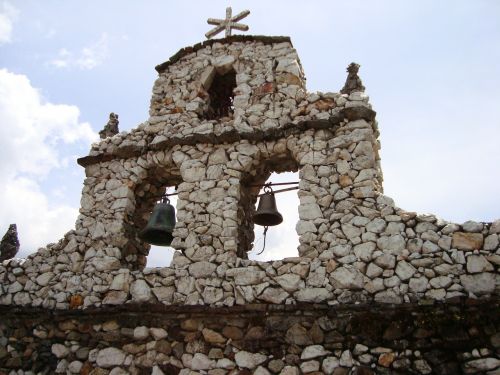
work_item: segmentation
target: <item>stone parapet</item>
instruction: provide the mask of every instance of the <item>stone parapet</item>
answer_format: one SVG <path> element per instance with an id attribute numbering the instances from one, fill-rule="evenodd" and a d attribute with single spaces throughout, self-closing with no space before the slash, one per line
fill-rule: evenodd
<path id="1" fill-rule="evenodd" d="M 59 312 L 51 310 L 22 308 L 10 309 L 0 308 L 0 341 L 6 345 L 0 345 L 0 373 L 15 372 L 83 374 L 188 374 L 192 372 L 214 374 L 299 374 L 303 373 L 344 374 L 422 374 L 494 374 L 500 363 L 497 354 L 500 347 L 498 304 L 498 300 L 490 300 L 479 303 L 469 300 L 460 304 L 451 303 L 426 306 L 411 304 L 397 307 L 377 304 L 333 307 L 322 304 L 277 305 L 250 305 L 228 308 L 202 308 L 195 306 L 172 307 L 142 304 L 130 304 L 114 307 Z"/>

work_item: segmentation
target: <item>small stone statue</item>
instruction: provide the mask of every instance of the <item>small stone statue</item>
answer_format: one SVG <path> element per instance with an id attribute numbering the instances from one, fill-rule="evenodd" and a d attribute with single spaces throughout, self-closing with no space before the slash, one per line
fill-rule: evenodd
<path id="1" fill-rule="evenodd" d="M 99 133 L 101 139 L 102 139 L 118 134 L 119 131 L 118 126 L 119 122 L 118 119 L 118 115 L 112 112 L 109 116 L 109 120 L 108 122 L 103 129 Z"/>
<path id="2" fill-rule="evenodd" d="M 348 75 L 344 87 L 339 91 L 343 94 L 349 94 L 353 92 L 358 91 L 364 92 L 365 88 L 362 83 L 361 79 L 359 78 L 358 73 L 360 65 L 352 62 L 347 68 Z"/>
<path id="3" fill-rule="evenodd" d="M 18 253 L 20 246 L 19 240 L 18 239 L 17 228 L 16 224 L 11 224 L 0 242 L 0 262 L 9 259 L 13 258 Z"/>

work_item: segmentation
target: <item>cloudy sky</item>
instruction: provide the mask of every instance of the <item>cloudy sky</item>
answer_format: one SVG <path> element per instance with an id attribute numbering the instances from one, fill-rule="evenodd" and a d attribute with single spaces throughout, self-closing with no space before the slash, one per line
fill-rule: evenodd
<path id="1" fill-rule="evenodd" d="M 345 67 L 353 60 L 361 64 L 360 74 L 376 111 L 381 133 L 385 193 L 394 198 L 398 207 L 422 213 L 434 213 L 444 219 L 461 223 L 467 220 L 490 221 L 500 218 L 500 2 L 495 0 L 347 1 L 256 1 L 193 1 L 189 2 L 116 0 L 106 1 L 0 0 L 0 235 L 14 222 L 18 224 L 23 256 L 50 242 L 55 242 L 73 226 L 77 216 L 84 170 L 76 164 L 76 158 L 85 155 L 112 111 L 120 114 L 120 130 L 128 130 L 147 119 L 151 89 L 156 75 L 154 66 L 166 60 L 181 48 L 204 40 L 204 33 L 212 27 L 206 24 L 207 17 L 224 18 L 226 6 L 232 5 L 234 14 L 248 8 L 252 13 L 243 21 L 251 26 L 247 34 L 290 35 L 305 69 L 309 91 L 338 91 L 346 79 Z M 285 217 L 285 224 L 269 231 L 267 249 L 258 259 L 278 259 L 296 253 L 296 193 L 279 194 L 278 206 Z M 155 248 L 148 260 L 148 265 L 164 264 L 169 256 Z M 261 244 L 259 229 L 256 246 Z M 290 180 L 295 176 L 278 176 Z"/>

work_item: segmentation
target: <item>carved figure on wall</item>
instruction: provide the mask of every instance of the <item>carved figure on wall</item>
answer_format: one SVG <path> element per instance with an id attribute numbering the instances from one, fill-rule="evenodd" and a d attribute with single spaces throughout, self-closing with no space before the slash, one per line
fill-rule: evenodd
<path id="1" fill-rule="evenodd" d="M 118 115 L 112 112 L 111 112 L 109 116 L 109 118 L 108 122 L 105 126 L 99 133 L 101 139 L 103 139 L 118 134 L 119 130 L 118 126 L 119 122 L 118 119 Z"/>
<path id="2" fill-rule="evenodd" d="M 359 64 L 352 62 L 347 68 L 348 75 L 344 86 L 340 92 L 344 94 L 349 94 L 353 92 L 358 91 L 364 92 L 365 88 L 363 85 L 358 73 L 360 66 Z"/>
<path id="3" fill-rule="evenodd" d="M 18 239 L 17 228 L 16 224 L 11 224 L 0 242 L 0 262 L 9 259 L 13 258 L 18 253 L 20 246 L 19 240 Z"/>

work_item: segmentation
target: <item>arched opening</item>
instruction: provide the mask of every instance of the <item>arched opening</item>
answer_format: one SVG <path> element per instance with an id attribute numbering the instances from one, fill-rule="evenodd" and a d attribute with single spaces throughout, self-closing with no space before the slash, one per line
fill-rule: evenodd
<path id="1" fill-rule="evenodd" d="M 222 74 L 217 72 L 208 90 L 207 91 L 209 96 L 208 101 L 208 107 L 205 116 L 208 120 L 216 120 L 226 118 L 232 118 L 234 109 L 233 103 L 234 97 L 234 90 L 236 87 L 236 72 L 232 69 Z"/>
<path id="2" fill-rule="evenodd" d="M 299 199 L 297 193 L 298 190 L 281 191 L 298 185 L 278 185 L 273 188 L 277 209 L 283 218 L 283 222 L 278 225 L 269 227 L 266 235 L 264 238 L 264 227 L 255 224 L 253 230 L 254 238 L 253 247 L 248 254 L 249 259 L 262 261 L 279 260 L 290 257 L 298 257 L 298 253 L 299 239 L 295 228 L 299 218 L 298 213 Z M 264 183 L 285 183 L 299 181 L 299 176 L 298 172 L 286 172 L 284 173 L 272 173 Z M 263 188 L 259 190 L 259 195 L 265 193 Z"/>
<path id="3" fill-rule="evenodd" d="M 151 245 L 149 252 L 147 256 L 147 260 L 146 267 L 150 268 L 161 267 L 166 267 L 170 266 L 173 256 L 176 250 L 170 246 L 161 246 Z M 177 208 L 177 196 L 169 196 L 169 200 L 171 205 Z M 167 193 L 171 193 L 172 189 L 167 188 L 166 191 Z"/>
<path id="4" fill-rule="evenodd" d="M 155 168 L 150 171 L 151 178 L 147 179 L 136 188 L 135 194 L 136 208 L 130 220 L 133 225 L 134 237 L 134 241 L 130 241 L 126 251 L 126 261 L 135 268 L 142 269 L 147 265 L 149 267 L 163 267 L 169 265 L 173 256 L 175 250 L 170 247 L 153 246 L 141 239 L 139 235 L 147 225 L 154 207 L 166 193 L 169 194 L 173 193 L 182 180 L 178 175 L 167 174 L 162 168 Z M 177 196 L 169 196 L 170 203 L 175 207 L 177 206 Z"/>
<path id="5" fill-rule="evenodd" d="M 283 223 L 269 228 L 267 234 L 265 251 L 261 253 L 263 242 L 262 234 L 265 227 L 254 225 L 254 215 L 257 209 L 258 197 L 264 185 L 270 182 L 277 183 L 284 182 L 299 181 L 298 172 L 298 164 L 292 156 L 286 152 L 278 156 L 274 156 L 272 160 L 265 160 L 260 165 L 244 175 L 241 180 L 241 192 L 238 210 L 238 256 L 245 259 L 247 258 L 259 260 L 283 259 L 289 257 L 298 255 L 298 236 L 295 229 L 298 219 L 299 200 L 297 195 L 298 189 L 275 194 L 278 211 L 283 215 Z M 291 187 L 291 185 L 272 188 L 276 190 Z"/>

